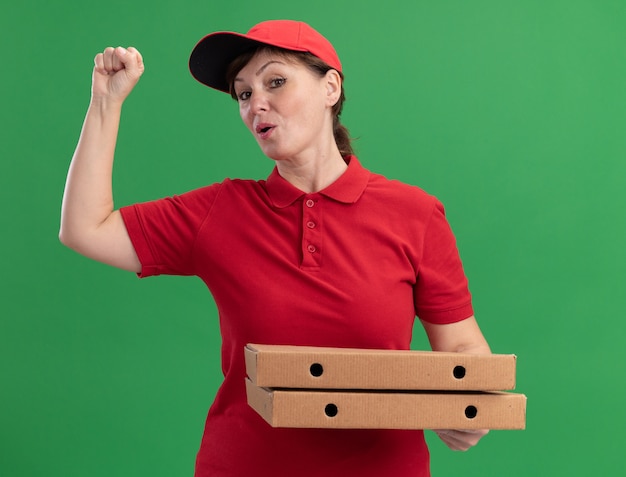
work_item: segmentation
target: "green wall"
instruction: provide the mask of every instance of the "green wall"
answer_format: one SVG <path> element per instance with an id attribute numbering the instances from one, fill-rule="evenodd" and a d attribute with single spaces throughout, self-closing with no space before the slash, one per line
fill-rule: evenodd
<path id="1" fill-rule="evenodd" d="M 198 278 L 166 277 L 138 280 L 134 275 L 88 261 L 59 244 L 57 234 L 64 179 L 88 102 L 93 55 L 108 45 L 134 45 L 143 52 L 147 71 L 125 106 L 114 175 L 117 206 L 177 193 L 229 177 L 265 178 L 272 167 L 242 127 L 233 100 L 193 82 L 185 66 L 190 49 L 206 32 L 223 29 L 245 30 L 262 19 L 281 18 L 305 19 L 333 40 L 344 62 L 348 100 L 343 118 L 355 137 L 359 157 L 369 169 L 425 188 L 445 202 L 470 280 L 478 319 L 495 352 L 518 354 L 518 391 L 528 395 L 527 431 L 494 431 L 468 453 L 452 453 L 430 433 L 434 476 L 557 476 L 616 475 L 620 472 L 625 412 L 625 249 L 626 3 L 622 0 L 389 0 L 384 2 L 324 0 L 311 2 L 111 1 L 105 2 L 25 0 L 0 9 L 1 71 L 0 140 L 3 249 L 0 309 L 0 475 L 9 477 L 190 476 L 207 409 L 220 382 L 219 335 L 214 304 Z M 416 327 L 415 348 L 426 347 L 423 331 Z"/>

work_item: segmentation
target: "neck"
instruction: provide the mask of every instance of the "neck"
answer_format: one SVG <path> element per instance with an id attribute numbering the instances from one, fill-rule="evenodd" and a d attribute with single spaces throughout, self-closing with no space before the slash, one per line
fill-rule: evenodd
<path id="1" fill-rule="evenodd" d="M 334 182 L 344 173 L 348 167 L 336 146 L 330 153 L 321 155 L 317 154 L 312 157 L 276 161 L 278 171 L 281 176 L 295 187 L 307 193 L 314 193 L 324 189 Z"/>

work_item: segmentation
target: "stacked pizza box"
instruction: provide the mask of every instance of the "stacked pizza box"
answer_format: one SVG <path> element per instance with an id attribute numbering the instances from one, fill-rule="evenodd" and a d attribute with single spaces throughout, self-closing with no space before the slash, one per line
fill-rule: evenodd
<path id="1" fill-rule="evenodd" d="M 424 351 L 377 350 L 248 344 L 245 348 L 247 397 L 249 405 L 273 427 L 329 428 L 440 429 L 524 429 L 526 420 L 526 395 L 509 392 L 515 388 L 516 376 L 516 356 L 501 354 L 485 355 Z"/>

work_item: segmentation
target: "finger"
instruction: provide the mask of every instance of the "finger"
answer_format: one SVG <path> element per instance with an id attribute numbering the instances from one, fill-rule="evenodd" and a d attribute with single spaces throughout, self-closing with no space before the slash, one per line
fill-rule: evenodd
<path id="1" fill-rule="evenodd" d="M 118 47 L 113 50 L 112 59 L 112 67 L 115 72 L 122 70 L 127 66 L 125 64 L 126 60 L 127 50 L 122 47 Z"/>
<path id="2" fill-rule="evenodd" d="M 134 56 L 136 60 L 136 62 L 137 68 L 140 74 L 143 74 L 145 67 L 142 55 L 141 54 L 137 49 L 133 47 L 129 47 L 129 52 L 131 52 Z"/>
<path id="3" fill-rule="evenodd" d="M 127 74 L 131 77 L 137 79 L 143 73 L 144 69 L 143 59 L 141 55 L 137 49 L 133 47 L 126 48 L 128 49 L 120 48 L 116 49 L 116 54 L 126 70 Z"/>
<path id="4" fill-rule="evenodd" d="M 446 435 L 469 436 L 479 436 L 481 437 L 487 434 L 490 431 L 487 429 L 434 429 L 433 431 L 441 435 Z"/>
<path id="5" fill-rule="evenodd" d="M 99 53 L 95 56 L 94 60 L 95 68 L 98 73 L 103 74 L 107 74 L 107 73 L 104 66 L 104 57 L 103 53 Z"/>
<path id="6" fill-rule="evenodd" d="M 140 52 L 135 48 L 131 46 L 127 48 L 127 52 L 136 60 L 137 65 L 143 65 L 143 58 Z"/>
<path id="7" fill-rule="evenodd" d="M 482 429 L 475 430 L 437 430 L 435 431 L 441 439 L 450 449 L 454 450 L 465 451 L 477 444 L 482 437 L 488 433 L 488 430 Z"/>
<path id="8" fill-rule="evenodd" d="M 104 70 L 108 73 L 114 71 L 113 68 L 113 62 L 114 48 L 110 47 L 107 47 L 103 52 L 103 64 Z"/>
<path id="9" fill-rule="evenodd" d="M 446 440 L 444 440 L 444 441 L 448 447 L 452 450 L 457 451 L 467 451 L 471 446 L 465 442 L 452 436 L 447 436 Z"/>
<path id="10" fill-rule="evenodd" d="M 464 441 L 458 438 L 455 430 L 436 430 L 436 432 L 439 437 L 451 450 L 458 451 L 463 451 L 469 448 Z"/>
<path id="11" fill-rule="evenodd" d="M 483 437 L 490 431 L 486 429 L 469 429 L 467 430 L 455 430 L 455 436 L 458 438 L 473 444 L 474 445 Z"/>

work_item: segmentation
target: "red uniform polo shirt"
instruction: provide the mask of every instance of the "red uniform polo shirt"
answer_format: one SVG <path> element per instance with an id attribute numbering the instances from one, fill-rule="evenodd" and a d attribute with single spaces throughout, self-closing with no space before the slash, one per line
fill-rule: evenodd
<path id="1" fill-rule="evenodd" d="M 349 167 L 339 179 L 320 192 L 307 194 L 292 186 L 274 170 L 266 181 L 227 180 L 177 196 L 123 208 L 121 212 L 142 266 L 141 277 L 161 274 L 196 275 L 204 281 L 214 297 L 219 313 L 222 337 L 222 365 L 224 381 L 209 412 L 196 466 L 196 477 L 237 476 L 413 477 L 429 475 L 429 457 L 422 431 L 274 429 L 246 405 L 244 345 L 253 343 L 393 349 L 409 349 L 414 317 L 440 324 L 459 321 L 472 315 L 471 298 L 455 242 L 440 202 L 420 189 L 367 171 L 354 156 L 346 158 Z"/>

